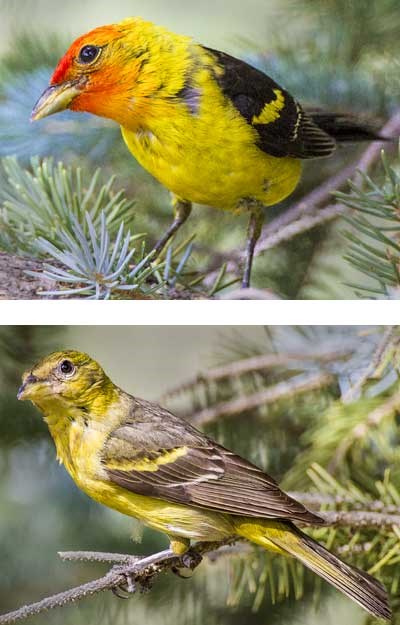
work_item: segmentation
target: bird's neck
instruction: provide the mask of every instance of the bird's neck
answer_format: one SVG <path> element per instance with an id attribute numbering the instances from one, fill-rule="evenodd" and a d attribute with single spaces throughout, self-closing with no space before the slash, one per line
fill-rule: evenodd
<path id="1" fill-rule="evenodd" d="M 109 379 L 103 380 L 101 391 L 95 391 L 89 400 L 84 393 L 74 402 L 65 400 L 61 397 L 48 396 L 34 402 L 37 407 L 43 414 L 56 447 L 58 460 L 64 464 L 72 475 L 74 470 L 74 457 L 78 455 L 77 450 L 81 442 L 81 438 L 90 426 L 92 430 L 104 431 L 105 425 L 112 426 L 118 422 L 119 412 L 115 409 L 119 406 L 120 398 L 120 391 Z"/>
<path id="2" fill-rule="evenodd" d="M 88 93 L 76 99 L 76 105 L 70 105 L 75 110 L 85 111 L 114 120 L 126 130 L 135 132 L 145 130 L 152 131 L 160 120 L 174 119 L 174 106 L 185 98 L 195 100 L 195 88 L 193 84 L 199 71 L 202 71 L 201 55 L 206 55 L 202 48 L 187 37 L 174 35 L 163 29 L 152 31 L 144 45 L 145 52 L 141 56 L 127 60 L 119 59 L 114 74 L 110 71 L 102 83 L 100 75 L 98 85 L 94 85 Z"/>

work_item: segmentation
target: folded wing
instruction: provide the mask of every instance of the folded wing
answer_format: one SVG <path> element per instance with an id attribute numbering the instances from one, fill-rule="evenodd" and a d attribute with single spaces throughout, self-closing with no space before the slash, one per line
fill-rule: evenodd
<path id="1" fill-rule="evenodd" d="M 128 491 L 177 503 L 191 505 L 237 515 L 276 519 L 285 518 L 306 523 L 323 523 L 322 519 L 291 498 L 282 491 L 274 480 L 254 465 L 212 441 L 185 422 L 157 406 L 158 412 L 155 416 L 153 405 L 146 403 L 152 412 L 152 420 L 157 420 L 150 425 L 148 418 L 131 421 L 112 432 L 103 451 L 102 464 L 108 479 Z M 147 428 L 149 436 L 142 430 Z"/>

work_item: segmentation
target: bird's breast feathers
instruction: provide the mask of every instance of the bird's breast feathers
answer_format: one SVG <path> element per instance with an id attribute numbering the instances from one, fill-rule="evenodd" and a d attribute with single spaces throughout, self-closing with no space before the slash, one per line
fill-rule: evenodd
<path id="1" fill-rule="evenodd" d="M 146 110 L 141 124 L 130 127 L 122 125 L 123 137 L 129 149 L 142 166 L 178 197 L 200 204 L 207 204 L 224 209 L 237 210 L 247 198 L 259 201 L 266 205 L 274 204 L 292 192 L 300 177 L 301 167 L 299 161 L 279 146 L 273 149 L 274 137 L 272 131 L 271 148 L 263 149 L 262 133 L 268 125 L 276 126 L 288 105 L 287 95 L 276 86 L 262 96 L 262 105 L 250 107 L 249 96 L 236 94 L 229 85 L 225 68 L 206 50 L 197 45 L 197 56 L 183 78 L 179 89 L 172 97 L 170 89 L 165 93 L 161 90 L 146 101 Z M 247 84 L 247 90 L 253 88 Z"/>

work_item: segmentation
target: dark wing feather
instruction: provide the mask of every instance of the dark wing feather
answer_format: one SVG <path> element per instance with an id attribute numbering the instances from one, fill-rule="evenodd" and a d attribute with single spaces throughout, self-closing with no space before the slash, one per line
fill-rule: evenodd
<path id="1" fill-rule="evenodd" d="M 212 56 L 217 65 L 217 69 L 214 73 L 215 79 L 224 94 L 246 120 L 257 132 L 259 137 L 258 146 L 267 154 L 278 157 L 293 157 L 305 159 L 329 156 L 335 150 L 336 142 L 308 116 L 291 95 L 265 74 L 242 61 L 224 53 L 209 48 L 205 48 Z M 263 114 L 272 108 L 277 99 L 277 90 L 283 100 L 283 106 L 277 113 L 276 119 L 267 123 L 262 123 Z"/>
<path id="2" fill-rule="evenodd" d="M 114 430 L 109 437 L 103 451 L 102 463 L 108 479 L 129 491 L 177 503 L 187 504 L 237 515 L 267 518 L 281 518 L 314 523 L 323 521 L 298 502 L 292 499 L 281 490 L 275 481 L 256 466 L 217 444 L 187 423 L 155 404 L 135 400 L 136 404 L 128 423 Z M 151 430 L 151 438 L 145 434 Z"/>

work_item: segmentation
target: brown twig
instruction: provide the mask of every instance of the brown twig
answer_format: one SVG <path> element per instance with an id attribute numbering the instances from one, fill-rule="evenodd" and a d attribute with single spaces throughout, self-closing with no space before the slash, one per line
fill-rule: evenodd
<path id="1" fill-rule="evenodd" d="M 261 371 L 265 371 L 284 366 L 297 366 L 302 369 L 305 367 L 301 363 L 317 362 L 322 364 L 345 359 L 353 354 L 352 350 L 346 349 L 339 349 L 334 351 L 294 353 L 296 352 L 261 354 L 263 355 L 243 359 L 199 373 L 195 376 L 188 379 L 179 385 L 168 390 L 162 395 L 162 400 L 172 397 L 181 393 L 189 391 L 200 384 L 205 384 L 220 381 L 229 378 L 238 377 L 245 374 Z"/>
<path id="2" fill-rule="evenodd" d="M 317 226 L 320 226 L 346 214 L 351 210 L 347 207 L 340 204 L 334 204 L 321 209 L 315 214 L 306 214 L 296 220 L 290 222 L 274 233 L 265 238 L 259 245 L 258 249 L 258 253 L 264 252 L 268 250 L 276 247 L 283 242 L 288 241 L 302 233 L 308 231 Z"/>
<path id="3" fill-rule="evenodd" d="M 332 193 L 344 187 L 347 183 L 349 179 L 353 177 L 354 184 L 359 185 L 362 181 L 361 173 L 367 173 L 370 168 L 379 158 L 382 150 L 387 144 L 384 142 L 375 142 L 370 144 L 364 152 L 359 160 L 345 168 L 324 182 L 316 189 L 311 192 L 291 208 L 275 219 L 269 224 L 265 226 L 256 249 L 256 254 L 260 253 L 266 249 L 270 249 L 270 237 L 274 236 L 283 228 L 303 217 L 311 214 L 331 199 Z M 400 132 L 400 110 L 398 110 L 390 119 L 381 131 L 384 136 L 392 137 L 397 136 Z M 310 227 L 319 224 L 317 222 Z"/>
<path id="4" fill-rule="evenodd" d="M 274 219 L 264 227 L 255 251 L 256 256 L 265 251 L 273 248 L 283 242 L 311 229 L 340 217 L 349 210 L 341 205 L 325 206 L 331 201 L 333 192 L 343 189 L 351 178 L 355 185 L 362 184 L 362 174 L 367 173 L 373 164 L 379 159 L 382 149 L 390 144 L 383 142 L 375 142 L 370 144 L 357 161 L 349 165 L 331 177 L 305 196 L 297 203 Z M 384 136 L 396 138 L 400 133 L 400 110 L 397 110 L 381 131 Z M 227 270 L 234 273 L 238 272 L 238 266 L 244 258 L 244 253 L 239 251 L 232 251 L 229 255 L 230 260 L 227 265 Z M 211 283 L 216 276 L 215 263 L 212 263 L 207 273 L 206 284 Z"/>
<path id="5" fill-rule="evenodd" d="M 277 383 L 277 384 L 259 392 L 234 399 L 202 410 L 189 417 L 191 421 L 197 425 L 204 425 L 222 417 L 231 417 L 259 407 L 263 405 L 267 405 L 285 398 L 321 388 L 330 384 L 335 380 L 334 376 L 328 373 L 322 372 L 306 374 L 294 376 L 289 380 Z"/>

